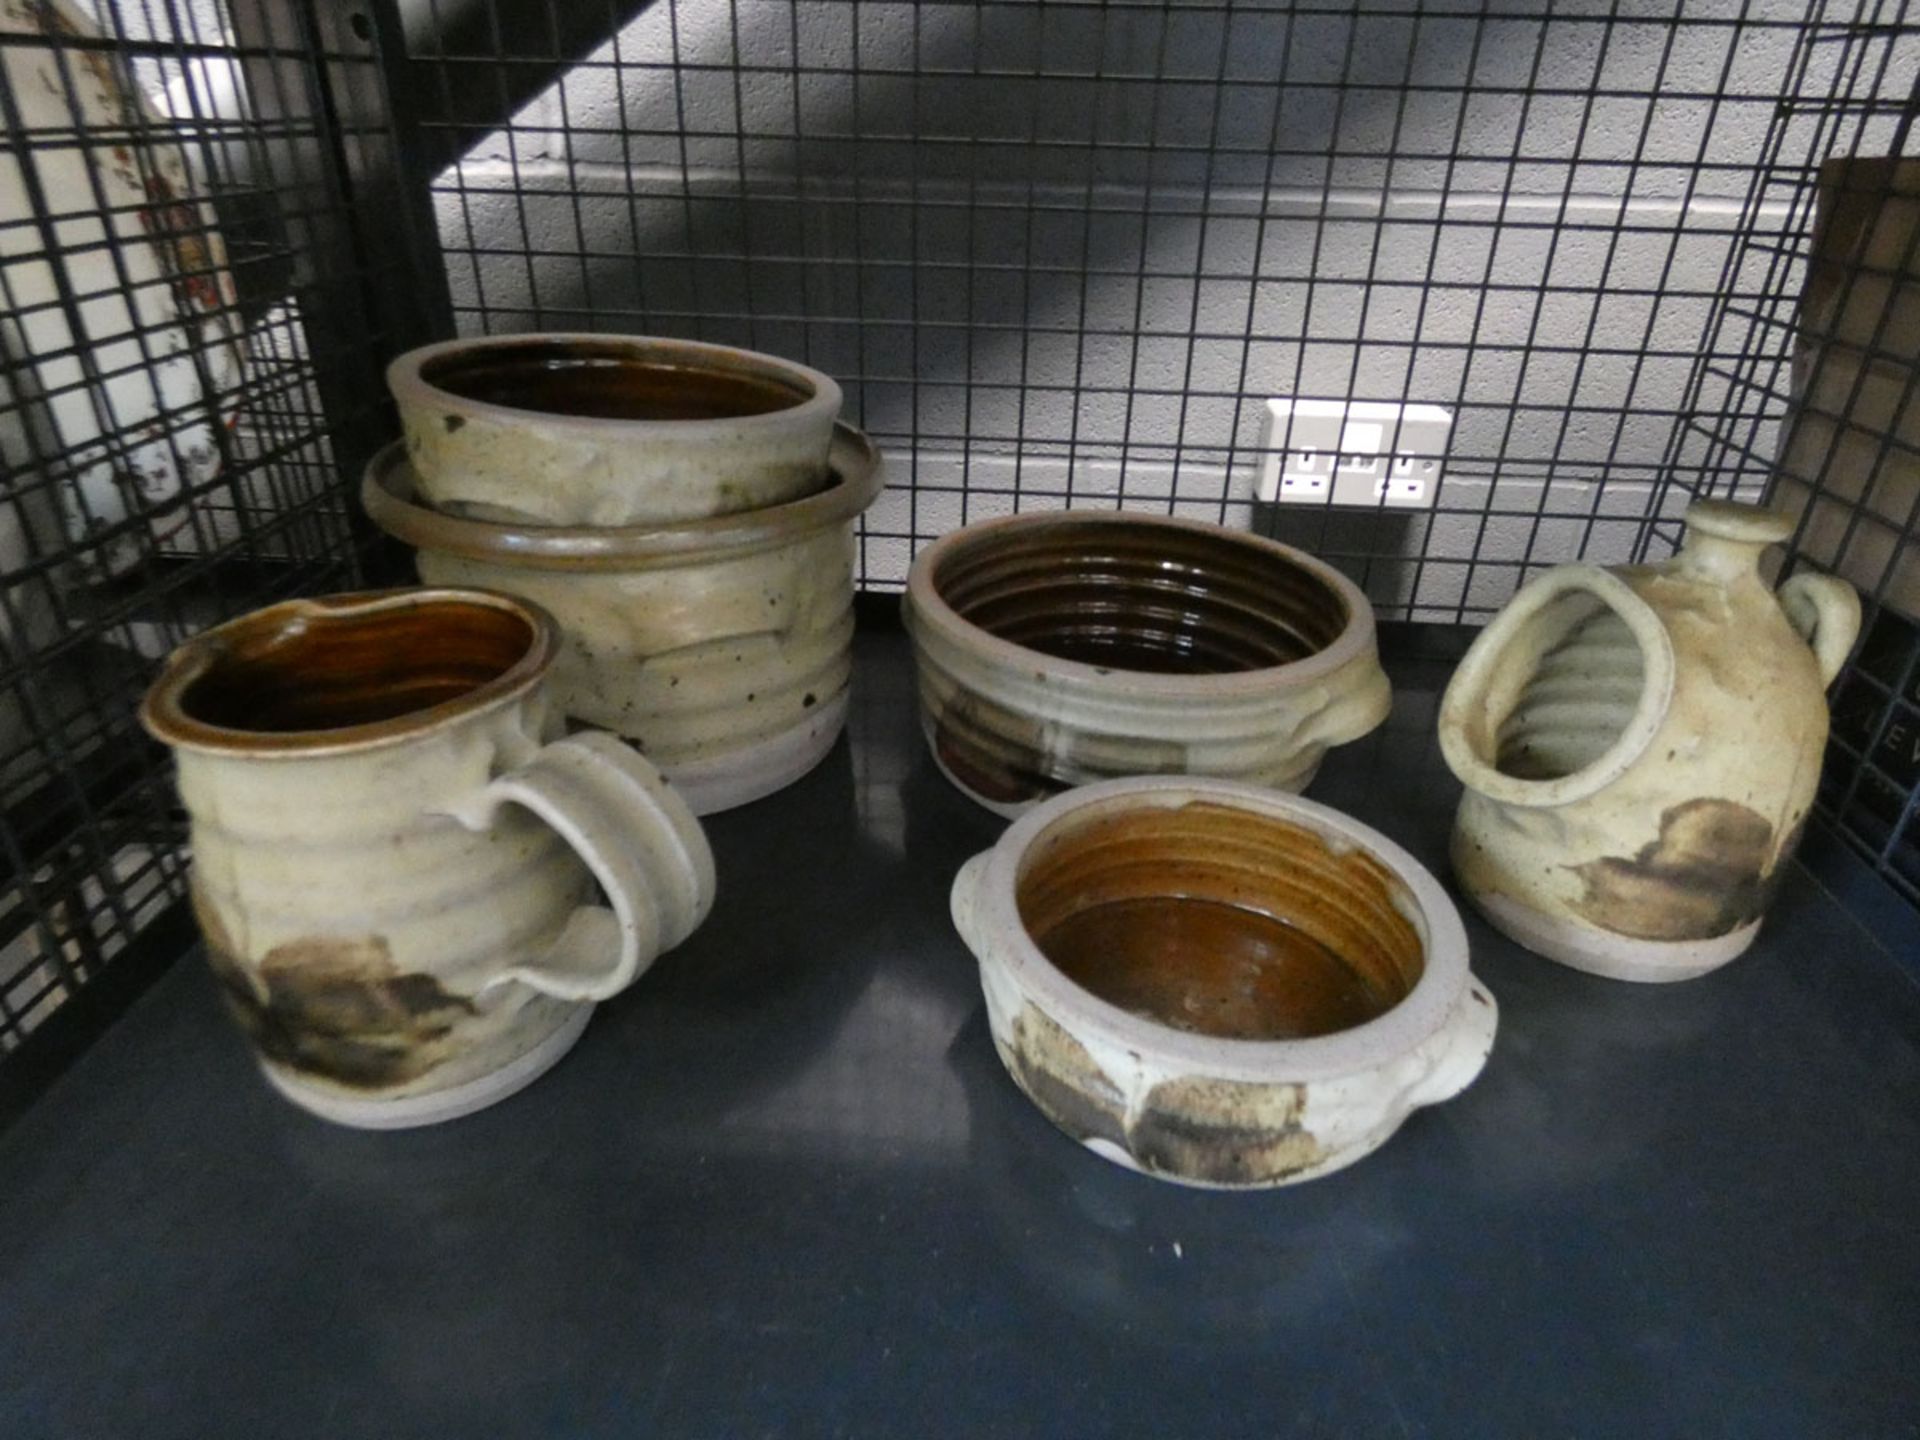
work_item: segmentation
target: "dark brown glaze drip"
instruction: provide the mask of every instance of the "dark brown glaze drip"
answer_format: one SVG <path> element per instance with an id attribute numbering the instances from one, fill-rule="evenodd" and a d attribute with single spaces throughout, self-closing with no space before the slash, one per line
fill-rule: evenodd
<path id="1" fill-rule="evenodd" d="M 421 367 L 421 378 L 443 391 L 469 400 L 538 413 L 615 420 L 650 421 L 701 420 L 754 416 L 792 408 L 812 398 L 812 389 L 743 361 L 737 367 L 711 363 L 675 363 L 672 347 L 653 348 L 613 343 L 529 341 L 441 355 Z"/>
<path id="2" fill-rule="evenodd" d="M 207 944 L 207 954 L 229 1010 L 264 1058 L 282 1066 L 354 1090 L 376 1092 L 413 1082 L 447 1059 L 450 1037 L 461 1020 L 476 1013 L 472 1001 L 446 991 L 432 975 L 398 973 L 386 941 L 377 935 L 354 939 L 314 938 L 273 947 L 254 972 L 234 957 L 223 927 L 196 891 L 195 907 Z"/>
<path id="3" fill-rule="evenodd" d="M 502 676 L 526 655 L 536 636 L 526 620 L 508 609 L 451 600 L 428 605 L 336 615 L 304 614 L 294 623 L 237 628 L 205 673 L 191 683 L 181 696 L 181 708 L 189 719 L 228 730 L 273 734 L 335 730 L 393 719 L 455 700 Z"/>
<path id="4" fill-rule="evenodd" d="M 1584 918 L 1610 931 L 1640 939 L 1671 942 L 1718 938 L 1758 919 L 1766 910 L 1799 837 L 1798 825 L 1776 853 L 1773 824 L 1753 809 L 1734 801 L 1710 797 L 1684 802 L 1662 812 L 1658 837 L 1630 857 L 1607 857 L 1575 867 L 1586 889 L 1576 908 Z"/>
<path id="5" fill-rule="evenodd" d="M 1068 977 L 1104 1000 L 1151 1020 L 1183 1030 L 1226 1038 L 1253 1040 L 1297 1039 L 1333 1033 L 1373 1020 L 1407 997 L 1425 967 L 1419 935 L 1394 901 L 1405 890 L 1379 862 L 1358 850 L 1336 855 L 1315 833 L 1284 821 L 1225 806 L 1197 802 L 1175 810 L 1142 807 L 1076 824 L 1070 820 L 1036 840 L 1016 893 L 1022 921 L 1043 953 Z"/>
<path id="6" fill-rule="evenodd" d="M 1017 804 L 1055 794 L 1068 787 L 1066 782 L 1043 772 L 1037 737 L 1027 746 L 989 739 L 987 744 L 975 739 L 986 732 L 956 724 L 954 715 L 946 714 L 936 722 L 933 742 L 939 758 L 956 780 L 973 793 L 995 803 Z"/>
<path id="7" fill-rule="evenodd" d="M 1188 769 L 1188 748 L 1181 742 L 1142 738 L 1105 737 L 1115 748 L 1098 767 L 1080 761 L 1072 737 L 1045 737 L 1043 723 L 1030 716 L 995 704 L 974 693 L 958 691 L 949 696 L 932 720 L 932 744 L 942 764 L 963 787 L 992 803 L 1016 804 L 1056 794 L 1071 786 L 1112 773 L 1137 774 L 1178 773 Z"/>
<path id="8" fill-rule="evenodd" d="M 1015 1018 L 1011 1045 L 1001 1052 L 1018 1083 L 1052 1121 L 1080 1141 L 1099 1139 L 1130 1151 L 1144 1170 L 1230 1186 L 1274 1183 L 1320 1164 L 1325 1150 L 1302 1123 L 1302 1089 L 1293 1085 L 1249 1084 L 1197 1076 L 1160 1081 L 1137 1107 L 1130 1105 L 1082 1045 L 1031 1005 Z"/>
<path id="9" fill-rule="evenodd" d="M 1343 632 L 1350 618 L 1340 595 L 1311 572 L 1229 533 L 1212 534 L 1171 526 L 1123 527 L 1067 519 L 990 533 L 949 553 L 934 576 L 935 589 L 960 616 L 996 636 L 1049 656 L 1117 670 L 1164 674 L 1208 674 L 1242 672 L 1293 663 L 1326 648 Z"/>

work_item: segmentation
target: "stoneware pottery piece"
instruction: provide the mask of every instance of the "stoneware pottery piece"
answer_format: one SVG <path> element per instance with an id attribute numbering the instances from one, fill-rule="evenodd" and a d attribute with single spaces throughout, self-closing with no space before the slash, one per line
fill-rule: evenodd
<path id="1" fill-rule="evenodd" d="M 851 670 L 856 519 L 880 491 L 879 455 L 864 434 L 841 425 L 833 446 L 830 483 L 804 497 L 737 515 L 666 525 L 596 528 L 514 525 L 445 514 L 412 498 L 417 475 L 400 445 L 390 446 L 370 464 L 361 493 L 375 523 L 416 549 L 420 576 L 429 584 L 486 586 L 527 597 L 554 614 L 564 637 L 552 676 L 555 700 L 567 715 L 628 737 L 664 772 L 697 814 L 713 813 L 775 792 L 811 770 L 830 750 L 845 723 Z"/>
<path id="2" fill-rule="evenodd" d="M 216 478 L 244 376 L 234 287 L 221 238 L 182 153 L 91 17 L 65 0 L 0 0 L 0 60 L 24 130 L 35 134 L 34 144 L 0 157 L 0 345 L 25 422 L 0 430 L 0 458 L 16 476 L 14 490 L 51 486 L 79 578 L 95 580 L 124 571 L 163 543 L 192 546 L 184 495 Z M 58 138 L 112 133 L 116 143 Z M 35 223 L 42 209 L 61 216 L 56 225 Z"/>
<path id="3" fill-rule="evenodd" d="M 1469 970 L 1464 927 L 1440 885 L 1415 859 L 1383 836 L 1333 809 L 1270 789 L 1212 778 L 1157 777 L 1110 780 L 1052 798 L 1011 825 L 996 845 L 963 866 L 951 892 L 954 924 L 978 960 L 994 1044 L 1014 1081 L 1054 1123 L 1103 1157 L 1166 1179 L 1212 1187 L 1270 1186 L 1316 1177 L 1358 1160 L 1386 1141 L 1414 1108 L 1450 1099 L 1478 1076 L 1492 1047 L 1498 1010 Z"/>
<path id="4" fill-rule="evenodd" d="M 1050 512 L 992 519 L 954 532 L 921 552 L 911 569 L 903 612 L 915 653 L 923 728 L 939 766 L 957 786 L 988 808 L 1009 817 L 1063 788 L 1111 777 L 1153 773 L 1216 774 L 1298 792 L 1311 781 L 1328 747 L 1357 739 L 1385 720 L 1392 697 L 1379 662 L 1371 607 L 1354 583 L 1312 556 L 1272 541 L 1206 523 L 1114 512 Z"/>
<path id="5" fill-rule="evenodd" d="M 422 498 L 448 513 L 521 524 L 568 526 L 628 526 L 742 513 L 800 497 L 823 484 L 841 392 L 834 380 L 804 365 L 752 352 L 683 340 L 589 334 L 537 334 L 454 340 L 407 352 L 391 362 L 386 379 L 397 402 Z"/>
<path id="6" fill-rule="evenodd" d="M 1814 797 L 1829 723 L 1824 689 L 1845 661 L 1858 631 L 1861 610 L 1853 589 L 1833 577 L 1798 572 L 1774 593 L 1759 578 L 1762 551 L 1792 531 L 1785 517 L 1758 507 L 1707 499 L 1688 508 L 1683 548 L 1664 563 L 1607 570 L 1580 564 L 1557 567 L 1525 586 L 1473 643 L 1444 695 L 1438 724 L 1442 754 L 1465 786 L 1451 846 L 1455 872 L 1470 897 L 1496 927 L 1540 955 L 1599 974 L 1649 982 L 1693 977 L 1739 956 L 1752 942 Z"/>
<path id="7" fill-rule="evenodd" d="M 563 734 L 549 679 L 559 642 L 556 624 L 533 604 L 485 592 L 427 588 L 284 602 L 207 631 L 176 650 L 142 706 L 143 724 L 176 753 L 180 794 L 191 819 L 194 905 L 213 969 L 270 1082 L 296 1103 L 329 1120 L 372 1129 L 426 1124 L 472 1112 L 519 1090 L 556 1062 L 577 1039 L 597 1001 L 618 993 L 702 922 L 714 898 L 714 864 L 700 825 L 647 761 L 605 733 Z"/>

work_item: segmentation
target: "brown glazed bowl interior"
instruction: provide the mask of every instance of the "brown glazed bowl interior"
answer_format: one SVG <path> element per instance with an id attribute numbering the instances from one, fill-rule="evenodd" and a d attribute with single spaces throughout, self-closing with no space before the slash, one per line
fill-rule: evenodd
<path id="1" fill-rule="evenodd" d="M 556 648 L 554 623 L 531 603 L 483 591 L 421 589 L 293 600 L 255 612 L 194 637 L 175 651 L 142 705 L 142 720 L 152 734 L 168 744 L 215 750 L 300 751 L 349 749 L 405 738 L 426 726 L 488 707 L 525 691 L 544 673 Z"/>
<path id="2" fill-rule="evenodd" d="M 1061 516 L 987 527 L 977 536 L 960 536 L 932 573 L 933 590 L 958 616 L 997 638 L 1050 657 L 1108 669 L 1182 676 L 1244 672 L 1296 663 L 1327 648 L 1344 632 L 1351 618 L 1345 599 L 1319 576 L 1264 545 L 1224 531 L 1142 521 L 1124 525 Z"/>
<path id="3" fill-rule="evenodd" d="M 1355 1028 L 1385 1014 L 1409 995 L 1426 967 L 1421 935 L 1407 915 L 1415 901 L 1386 865 L 1358 848 L 1337 851 L 1314 831 L 1272 815 L 1214 802 L 1194 801 L 1178 807 L 1099 808 L 1065 817 L 1033 840 L 1016 880 L 1015 898 L 1022 924 L 1042 954 L 1066 977 L 1097 998 L 1146 1020 L 1188 1032 L 1223 1039 L 1261 1041 L 1305 1039 Z"/>
<path id="4" fill-rule="evenodd" d="M 764 415 L 791 409 L 813 399 L 816 389 L 799 372 L 773 365 L 747 353 L 680 347 L 664 342 L 567 337 L 515 340 L 453 349 L 426 359 L 418 371 L 423 382 L 460 399 L 541 415 L 629 421 L 703 421 Z"/>

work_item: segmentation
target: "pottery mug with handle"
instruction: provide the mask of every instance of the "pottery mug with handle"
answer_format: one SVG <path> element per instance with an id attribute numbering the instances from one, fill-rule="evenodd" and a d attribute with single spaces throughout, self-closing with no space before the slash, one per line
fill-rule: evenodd
<path id="1" fill-rule="evenodd" d="M 483 590 L 415 589 L 286 601 L 216 627 L 175 650 L 142 706 L 143 724 L 176 753 L 179 790 L 191 822 L 194 904 L 212 967 L 269 1080 L 292 1101 L 332 1121 L 376 1129 L 435 1123 L 487 1106 L 528 1084 L 571 1048 L 596 1003 L 619 992 L 702 922 L 714 898 L 713 858 L 698 821 L 647 761 L 617 739 L 595 731 L 566 736 L 548 681 L 559 643 L 555 622 L 534 604 Z"/>

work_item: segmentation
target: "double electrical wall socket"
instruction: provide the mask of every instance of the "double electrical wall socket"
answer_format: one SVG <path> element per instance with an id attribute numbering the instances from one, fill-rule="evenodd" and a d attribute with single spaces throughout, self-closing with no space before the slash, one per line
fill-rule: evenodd
<path id="1" fill-rule="evenodd" d="M 1439 486 L 1454 415 L 1438 405 L 1312 400 L 1269 399 L 1262 443 L 1264 452 L 1256 493 L 1260 500 L 1276 503 L 1366 507 L 1432 508 Z"/>

